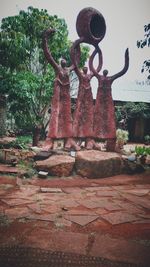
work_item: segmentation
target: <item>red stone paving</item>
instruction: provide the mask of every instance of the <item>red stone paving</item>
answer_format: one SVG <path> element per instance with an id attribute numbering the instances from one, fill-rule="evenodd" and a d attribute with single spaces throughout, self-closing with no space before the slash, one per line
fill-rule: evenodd
<path id="1" fill-rule="evenodd" d="M 106 214 L 102 214 L 101 217 L 113 225 L 117 224 L 126 223 L 139 220 L 141 219 L 136 216 L 132 214 L 126 212 L 120 211 L 115 211 L 117 212 Z"/>
<path id="2" fill-rule="evenodd" d="M 65 178 L 56 178 L 43 180 L 38 178 L 29 179 L 13 178 L 5 176 L 0 177 L 0 244 L 3 245 L 20 245 L 29 246 L 56 251 L 60 251 L 78 253 L 85 255 L 97 256 L 106 258 L 112 260 L 138 264 L 150 264 L 150 203 L 150 173 L 146 172 L 138 175 L 120 175 L 108 178 L 91 180 L 77 176 Z"/>
<path id="3" fill-rule="evenodd" d="M 85 214 L 87 215 L 65 215 L 64 218 L 68 220 L 76 223 L 82 226 L 84 226 L 92 222 L 98 218 L 99 218 L 99 216 L 93 215 L 89 215 Z"/>

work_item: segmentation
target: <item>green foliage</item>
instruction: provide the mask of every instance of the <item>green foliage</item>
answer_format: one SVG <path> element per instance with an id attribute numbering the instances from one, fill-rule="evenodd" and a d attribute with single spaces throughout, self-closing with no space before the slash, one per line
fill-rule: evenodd
<path id="1" fill-rule="evenodd" d="M 150 24 L 148 24 L 144 26 L 144 30 L 145 34 L 144 35 L 144 39 L 139 41 L 138 39 L 137 43 L 137 47 L 139 48 L 143 48 L 147 46 L 150 47 Z M 148 59 L 144 61 L 143 64 L 141 71 L 142 72 L 146 71 L 148 76 L 147 75 L 147 79 L 150 79 L 150 59 Z"/>
<path id="2" fill-rule="evenodd" d="M 20 11 L 18 16 L 7 17 L 2 19 L 0 35 L 0 93 L 9 95 L 8 99 L 9 103 L 10 111 L 13 115 L 16 123 L 18 127 L 24 128 L 32 130 L 38 125 L 41 124 L 43 129 L 43 119 L 49 106 L 53 90 L 54 72 L 53 68 L 48 64 L 43 52 L 42 45 L 42 35 L 45 30 L 49 28 L 53 28 L 57 31 L 49 41 L 49 48 L 55 60 L 59 62 L 60 58 L 62 57 L 66 58 L 68 65 L 70 64 L 69 50 L 70 50 L 71 43 L 68 39 L 68 31 L 66 23 L 64 19 L 61 19 L 56 16 L 50 16 L 46 10 L 28 7 L 27 11 Z M 82 47 L 81 64 L 83 67 L 88 55 L 88 48 Z"/>
<path id="3" fill-rule="evenodd" d="M 27 135 L 28 136 L 18 136 L 15 141 L 12 141 L 9 145 L 10 148 L 16 148 L 23 149 L 27 149 L 29 148 L 29 144 L 33 143 L 32 142 L 32 137 Z"/>
<path id="4" fill-rule="evenodd" d="M 126 122 L 127 121 L 131 118 L 143 118 L 147 119 L 150 118 L 150 105 L 146 103 L 141 102 L 137 103 L 131 102 L 125 102 L 127 103 L 121 106 L 116 106 L 116 118 L 118 122 L 122 120 L 123 118 Z"/>
<path id="5" fill-rule="evenodd" d="M 56 16 L 50 16 L 47 12 L 47 10 L 38 10 L 37 8 L 29 7 L 27 11 L 20 11 L 19 15 L 14 16 L 5 18 L 2 21 L 0 36 L 0 42 L 1 48 L 0 52 L 1 64 L 12 70 L 17 69 L 17 70 L 24 69 L 31 70 L 33 61 L 38 57 L 38 63 L 43 63 L 45 61 L 41 44 L 42 40 L 42 34 L 45 29 L 50 28 L 56 28 L 56 33 L 53 39 L 50 43 L 50 48 L 57 60 L 60 58 L 62 51 L 66 50 L 66 46 L 68 45 L 68 38 L 67 40 L 68 33 L 67 26 L 64 19 L 60 19 Z"/>
<path id="6" fill-rule="evenodd" d="M 150 118 L 150 105 L 146 103 L 141 102 L 139 103 L 127 102 L 125 106 L 126 111 L 128 115 L 128 118 L 136 118 L 140 117 L 145 118 Z"/>
<path id="7" fill-rule="evenodd" d="M 136 146 L 135 148 L 135 152 L 137 156 L 143 156 L 150 155 L 150 147 L 140 146 Z"/>

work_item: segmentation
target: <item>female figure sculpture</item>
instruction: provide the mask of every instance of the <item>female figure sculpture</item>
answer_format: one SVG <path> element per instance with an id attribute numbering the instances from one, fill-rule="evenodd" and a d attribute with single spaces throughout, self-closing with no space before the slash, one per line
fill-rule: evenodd
<path id="1" fill-rule="evenodd" d="M 54 81 L 54 88 L 52 101 L 51 106 L 51 115 L 49 125 L 49 129 L 46 141 L 46 143 L 51 149 L 53 146 L 53 140 L 56 139 L 64 138 L 65 140 L 65 148 L 69 149 L 69 148 L 73 147 L 76 150 L 80 149 L 79 148 L 73 139 L 72 119 L 71 114 L 71 107 L 70 88 L 69 73 L 74 69 L 73 65 L 67 68 L 66 66 L 66 62 L 63 58 L 61 61 L 61 65 L 58 65 L 54 59 L 53 58 L 49 50 L 48 45 L 48 37 L 56 31 L 53 29 L 49 29 L 44 32 L 43 39 L 43 48 L 45 56 L 49 63 L 53 66 L 55 73 L 56 77 Z"/>
<path id="2" fill-rule="evenodd" d="M 74 137 L 79 138 L 85 140 L 85 146 L 87 149 L 98 148 L 96 143 L 94 142 L 93 135 L 93 118 L 94 110 L 93 97 L 90 82 L 94 74 L 91 70 L 89 74 L 88 72 L 88 68 L 87 67 L 83 67 L 82 72 L 79 68 L 76 59 L 75 52 L 73 57 L 72 55 L 72 61 L 75 67 L 75 71 L 78 77 L 79 81 L 79 88 L 76 106 L 76 108 L 74 112 L 73 121 L 73 129 Z M 73 45 L 71 54 L 73 55 L 73 51 L 79 46 L 80 42 L 82 42 L 82 38 L 76 41 Z M 90 57 L 89 62 L 89 69 L 93 61 L 97 52 L 96 48 Z M 99 63 L 96 71 L 99 72 L 102 66 L 102 56 L 100 51 L 99 54 Z"/>
<path id="3" fill-rule="evenodd" d="M 111 88 L 112 84 L 115 80 L 123 75 L 127 72 L 129 65 L 129 56 L 128 49 L 126 49 L 125 54 L 125 62 L 124 66 L 122 70 L 116 74 L 112 76 L 107 76 L 108 72 L 107 70 L 103 70 L 103 75 L 100 75 L 94 68 L 92 63 L 91 65 L 91 69 L 98 80 L 98 88 L 95 105 L 94 112 L 93 130 L 95 139 L 102 139 L 107 140 L 107 145 L 106 149 L 109 151 L 113 151 L 115 150 L 116 138 L 116 131 L 115 114 L 115 110 L 113 101 L 112 97 Z M 100 50 L 98 46 L 97 47 L 98 53 L 100 53 Z"/>

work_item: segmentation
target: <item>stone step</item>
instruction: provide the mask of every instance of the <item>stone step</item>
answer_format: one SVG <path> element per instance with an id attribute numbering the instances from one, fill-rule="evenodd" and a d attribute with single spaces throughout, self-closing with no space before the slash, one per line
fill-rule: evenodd
<path id="1" fill-rule="evenodd" d="M 5 164 L 0 164 L 0 174 L 15 174 L 21 176 L 25 174 L 25 171 L 21 170 L 20 169 L 16 167 L 12 167 L 11 165 Z"/>

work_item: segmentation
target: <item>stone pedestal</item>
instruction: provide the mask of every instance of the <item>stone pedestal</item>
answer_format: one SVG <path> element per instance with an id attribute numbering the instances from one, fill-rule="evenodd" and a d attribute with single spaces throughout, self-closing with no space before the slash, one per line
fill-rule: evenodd
<path id="1" fill-rule="evenodd" d="M 54 155 L 45 160 L 37 161 L 35 166 L 37 170 L 42 171 L 46 171 L 51 175 L 63 177 L 61 176 L 68 176 L 72 174 L 73 169 L 75 161 L 76 160 L 72 157 L 67 155 Z"/>
<path id="2" fill-rule="evenodd" d="M 77 174 L 78 174 L 84 177 L 91 178 L 100 178 L 109 177 L 120 174 L 122 171 L 122 160 L 120 156 L 116 153 L 112 152 L 105 152 L 93 150 L 88 150 L 90 151 L 81 151 L 77 152 L 75 166 Z"/>

